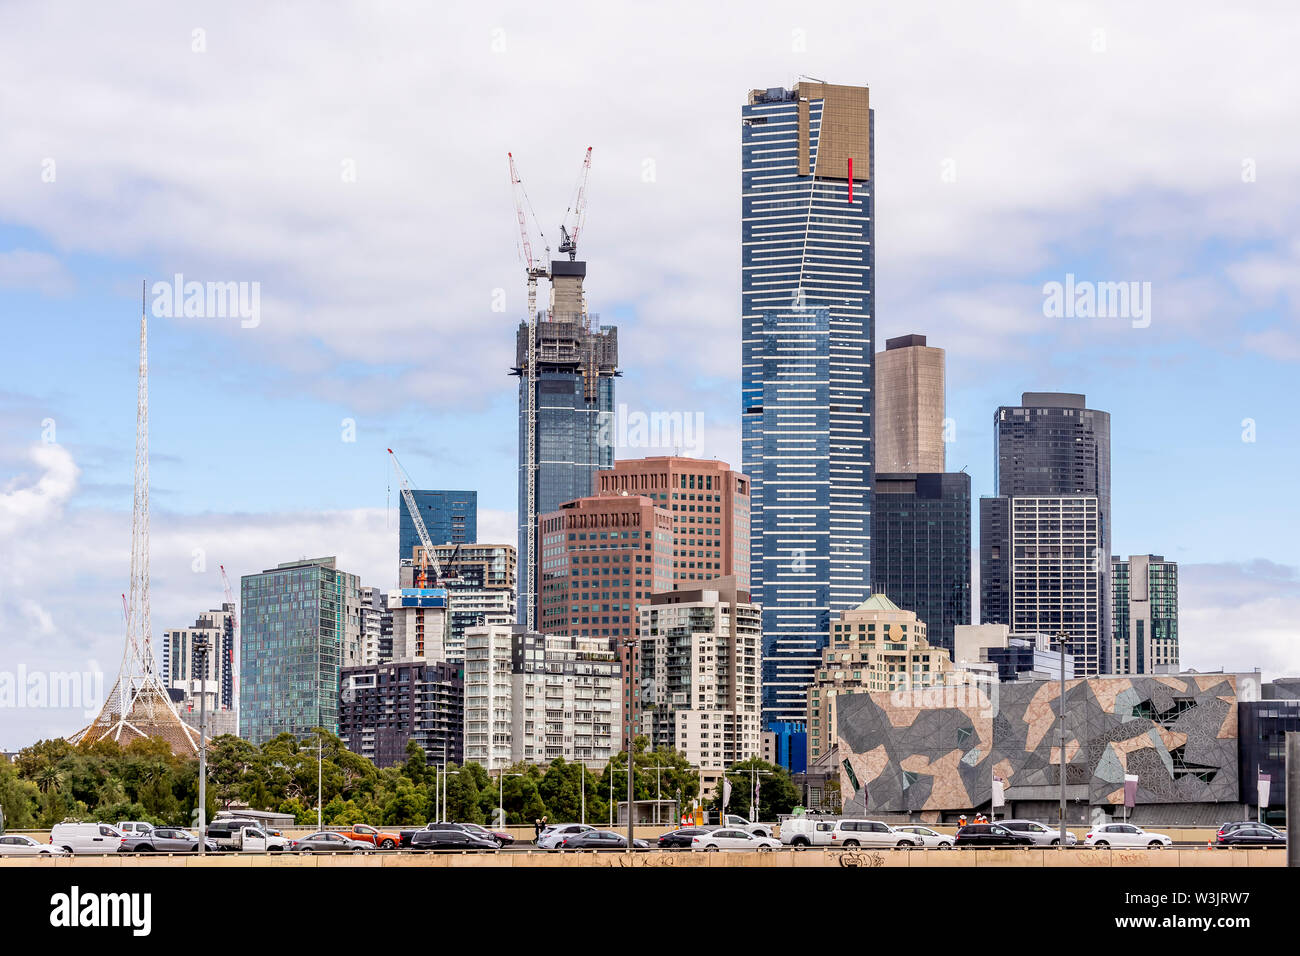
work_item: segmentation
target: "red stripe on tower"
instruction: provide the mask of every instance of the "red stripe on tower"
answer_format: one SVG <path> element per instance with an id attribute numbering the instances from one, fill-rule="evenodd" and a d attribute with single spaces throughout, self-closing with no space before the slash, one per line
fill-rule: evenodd
<path id="1" fill-rule="evenodd" d="M 853 162 L 852 157 L 848 157 L 848 202 L 852 204 L 853 198 Z"/>

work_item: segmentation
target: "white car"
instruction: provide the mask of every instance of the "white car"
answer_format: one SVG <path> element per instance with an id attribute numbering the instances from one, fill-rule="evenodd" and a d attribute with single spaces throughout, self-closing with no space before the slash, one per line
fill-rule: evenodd
<path id="1" fill-rule="evenodd" d="M 1060 846 L 1060 827 L 1051 827 L 1036 821 L 1017 819 L 997 820 L 997 824 L 1019 835 L 1031 837 L 1035 845 L 1048 846 Z M 1065 842 L 1067 846 L 1072 846 L 1078 843 L 1076 835 L 1067 829 Z"/>
<path id="2" fill-rule="evenodd" d="M 1085 845 L 1101 848 L 1111 846 L 1164 848 L 1172 845 L 1172 839 L 1164 834 L 1146 831 L 1136 825 L 1124 823 L 1112 823 L 1091 828 L 1085 838 Z"/>
<path id="3" fill-rule="evenodd" d="M 733 851 L 768 851 L 780 848 L 782 843 L 769 837 L 755 835 L 744 830 L 727 828 L 721 828 L 692 837 L 692 849 L 715 851 L 724 850 Z"/>
<path id="4" fill-rule="evenodd" d="M 569 824 L 560 824 L 548 826 L 536 840 L 536 846 L 541 849 L 557 849 L 565 838 L 580 833 L 597 829 L 590 825 L 578 823 Z"/>
<path id="5" fill-rule="evenodd" d="M 63 848 L 40 843 L 28 835 L 2 835 L 0 839 L 0 857 L 15 856 L 68 856 L 68 851 Z"/>
<path id="6" fill-rule="evenodd" d="M 922 825 L 907 824 L 893 828 L 896 833 L 909 835 L 919 838 L 923 847 L 931 848 L 952 849 L 954 838 L 950 835 L 944 834 Z"/>
<path id="7" fill-rule="evenodd" d="M 813 817 L 802 816 L 785 819 L 780 826 L 780 840 L 782 844 L 799 848 L 831 846 L 831 835 L 836 825 L 836 821 L 832 819 L 826 820 Z"/>
<path id="8" fill-rule="evenodd" d="M 104 823 L 61 823 L 55 825 L 51 832 L 51 845 L 60 847 L 72 854 L 97 854 L 116 853 L 121 845 L 124 838 L 121 832 L 114 827 Z"/>
<path id="9" fill-rule="evenodd" d="M 923 842 L 918 835 L 897 832 L 894 828 L 880 821 L 860 820 L 840 820 L 831 834 L 831 846 L 851 848 L 858 847 L 892 847 L 909 848 L 921 846 Z"/>

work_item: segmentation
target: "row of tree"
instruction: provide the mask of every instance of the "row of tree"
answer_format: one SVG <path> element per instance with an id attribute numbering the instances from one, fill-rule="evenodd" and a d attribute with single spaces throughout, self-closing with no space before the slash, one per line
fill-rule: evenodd
<path id="1" fill-rule="evenodd" d="M 444 818 L 461 822 L 492 823 L 501 805 L 508 823 L 532 824 L 535 820 L 606 822 L 611 818 L 611 803 L 626 799 L 628 753 L 620 752 L 599 772 L 558 758 L 548 765 L 520 764 L 494 775 L 477 763 L 430 765 L 418 744 L 408 743 L 406 763 L 382 769 L 346 748 L 337 736 L 325 731 L 305 741 L 286 733 L 259 746 L 229 734 L 212 740 L 208 754 L 207 816 L 232 805 L 292 814 L 301 825 L 316 825 L 319 781 L 324 824 L 421 825 L 433 819 L 445 793 Z M 76 747 L 61 739 L 42 741 L 21 751 L 13 765 L 0 759 L 0 803 L 8 829 L 47 828 L 68 818 L 100 821 L 141 820 L 160 825 L 194 825 L 198 802 L 198 761 L 174 755 L 164 741 L 155 739 L 133 741 L 124 747 L 110 741 Z M 635 799 L 676 800 L 681 808 L 691 807 L 699 796 L 699 772 L 677 751 L 649 749 L 646 738 L 637 737 L 633 747 Z M 757 815 L 767 821 L 792 810 L 800 796 L 785 769 L 752 759 L 729 770 L 731 811 L 748 815 L 756 782 L 759 796 Z M 721 783 L 701 803 L 707 809 L 718 810 L 723 790 Z"/>

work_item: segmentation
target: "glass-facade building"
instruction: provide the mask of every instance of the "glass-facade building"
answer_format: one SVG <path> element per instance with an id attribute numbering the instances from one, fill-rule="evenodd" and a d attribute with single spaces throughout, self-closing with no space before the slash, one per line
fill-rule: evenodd
<path id="1" fill-rule="evenodd" d="M 1173 673 L 1179 669 L 1177 564 L 1158 555 L 1134 555 L 1125 560 L 1113 555 L 1111 562 L 1113 620 L 1111 672 L 1117 674 Z"/>
<path id="2" fill-rule="evenodd" d="M 239 692 L 241 736 L 257 745 L 285 731 L 301 737 L 318 725 L 337 734 L 340 668 L 362 663 L 360 592 L 358 576 L 337 570 L 334 557 L 286 563 L 241 579 L 240 637 L 241 647 Z"/>
<path id="3" fill-rule="evenodd" d="M 899 474 L 876 473 L 872 501 L 872 592 L 885 594 L 902 609 L 914 612 L 925 624 L 929 645 L 954 651 L 954 627 L 971 623 L 971 476 L 962 473 Z"/>
<path id="4" fill-rule="evenodd" d="M 412 494 L 432 544 L 466 544 L 477 541 L 477 491 L 413 490 Z M 411 558 L 415 547 L 421 544 L 413 521 L 406 504 L 402 501 L 399 511 L 399 561 Z"/>
<path id="5" fill-rule="evenodd" d="M 598 315 L 586 313 L 581 286 L 586 268 L 585 262 L 555 261 L 551 263 L 553 288 L 552 309 L 539 315 L 538 327 L 534 441 L 536 472 L 530 479 L 528 472 L 529 419 L 528 380 L 529 328 L 525 321 L 517 331 L 517 358 L 512 374 L 519 376 L 518 547 L 519 623 L 526 623 L 530 606 L 536 613 L 536 556 L 528 554 L 528 529 L 544 514 L 557 510 L 562 503 L 594 494 L 597 471 L 613 467 L 615 442 L 612 430 L 618 359 L 617 328 L 601 328 Z M 535 508 L 529 512 L 527 492 L 529 480 L 534 482 Z"/>
<path id="6" fill-rule="evenodd" d="M 792 89 L 752 90 L 741 114 L 742 198 L 742 471 L 751 477 L 751 592 L 763 611 L 763 718 L 765 726 L 803 726 L 807 692 L 828 637 L 831 612 L 858 606 L 871 592 L 871 437 L 874 278 L 873 117 L 866 88 L 801 81 Z"/>

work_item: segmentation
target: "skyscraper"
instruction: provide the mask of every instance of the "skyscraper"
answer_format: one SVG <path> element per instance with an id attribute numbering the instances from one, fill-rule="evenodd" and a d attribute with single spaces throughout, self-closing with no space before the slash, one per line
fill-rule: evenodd
<path id="1" fill-rule="evenodd" d="M 445 575 L 441 583 L 448 595 L 448 612 L 445 654 L 448 661 L 464 663 L 464 632 L 471 627 L 499 624 L 509 626 L 517 620 L 517 555 L 514 545 L 474 543 L 464 546 L 435 545 L 434 551 Z"/>
<path id="2" fill-rule="evenodd" d="M 462 544 L 477 541 L 477 491 L 413 490 L 412 494 L 433 544 Z M 414 548 L 421 543 L 407 506 L 403 502 L 399 508 L 399 560 L 410 559 Z"/>
<path id="3" fill-rule="evenodd" d="M 1158 555 L 1131 555 L 1126 561 L 1114 555 L 1111 560 L 1113 604 L 1112 674 L 1175 673 L 1179 668 L 1177 564 Z"/>
<path id="4" fill-rule="evenodd" d="M 283 732 L 302 736 L 318 725 L 336 733 L 340 667 L 362 663 L 359 581 L 356 575 L 337 570 L 335 557 L 288 562 L 241 578 L 240 640 L 240 729 L 244 738 L 257 745 Z"/>
<path id="5" fill-rule="evenodd" d="M 540 314 L 536 332 L 536 373 L 531 404 L 529 394 L 530 329 L 526 320 L 518 328 L 516 364 L 511 373 L 519 377 L 519 622 L 527 624 L 530 610 L 536 614 L 536 556 L 528 552 L 539 516 L 556 510 L 563 502 L 593 494 L 596 471 L 613 465 L 614 442 L 609 425 L 614 409 L 614 380 L 618 373 L 617 328 L 600 328 L 598 315 L 587 313 L 582 283 L 587 269 L 584 261 L 555 260 L 551 264 L 551 309 Z M 528 474 L 530 431 L 536 471 Z M 529 484 L 533 489 L 533 505 L 530 511 Z M 535 410 L 535 421 L 530 424 L 530 406 Z"/>
<path id="6" fill-rule="evenodd" d="M 945 447 L 943 433 L 945 402 L 945 358 L 943 349 L 927 346 L 925 335 L 911 334 L 887 339 L 885 350 L 876 354 L 875 410 L 873 415 L 875 446 L 874 464 L 877 472 L 910 473 L 942 473 L 945 469 Z"/>
<path id="7" fill-rule="evenodd" d="M 673 537 L 672 589 L 697 588 L 701 582 L 725 576 L 734 576 L 741 591 L 749 587 L 750 547 L 749 477 L 732 470 L 725 462 L 676 456 L 659 456 L 616 461 L 612 470 L 599 472 L 597 492 L 602 495 L 642 495 L 654 500 L 657 506 L 672 513 Z"/>
<path id="8" fill-rule="evenodd" d="M 971 624 L 971 477 L 964 473 L 913 474 L 877 472 L 873 490 L 872 591 L 889 597 L 899 607 L 915 613 L 926 626 L 929 645 L 952 652 L 955 626 Z"/>
<path id="9" fill-rule="evenodd" d="M 1105 674 L 1111 668 L 1111 624 L 1110 414 L 1088 408 L 1083 394 L 1025 392 L 1019 407 L 999 407 L 995 416 L 997 443 L 995 470 L 998 498 L 981 500 L 981 622 L 1010 624 L 1011 634 L 1067 632 L 1079 675 Z"/>
<path id="10" fill-rule="evenodd" d="M 742 471 L 751 478 L 751 593 L 763 609 L 763 717 L 766 725 L 805 721 L 805 694 L 825 645 L 832 611 L 855 607 L 870 593 L 871 418 L 874 323 L 874 174 L 873 117 L 867 88 L 810 82 L 751 92 L 741 112 L 742 204 Z"/>

